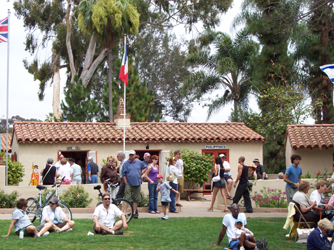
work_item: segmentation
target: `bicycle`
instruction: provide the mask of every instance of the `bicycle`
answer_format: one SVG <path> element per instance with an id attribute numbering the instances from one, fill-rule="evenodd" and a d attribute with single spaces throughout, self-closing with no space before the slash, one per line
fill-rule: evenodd
<path id="1" fill-rule="evenodd" d="M 112 204 L 116 205 L 124 214 L 126 218 L 126 221 L 128 224 L 131 220 L 133 216 L 133 207 L 131 202 L 125 199 L 121 198 L 116 199 L 111 197 L 111 190 L 112 188 L 116 188 L 119 185 L 115 185 L 109 182 L 109 179 L 107 179 L 106 182 L 108 186 L 108 192 L 111 198 Z M 94 187 L 94 190 L 98 190 L 99 192 L 99 197 L 100 195 L 102 198 L 102 193 L 100 189 L 101 189 L 101 185 L 98 185 Z M 98 202 L 96 206 L 98 206 L 102 204 L 102 202 Z M 119 218 L 116 219 L 119 220 Z"/>
<path id="2" fill-rule="evenodd" d="M 62 185 L 60 184 L 56 184 L 51 187 L 55 189 L 54 190 L 48 198 L 48 195 L 44 203 L 42 205 L 42 192 L 46 187 L 41 185 L 37 185 L 36 188 L 39 189 L 39 194 L 38 199 L 31 197 L 27 199 L 28 204 L 27 205 L 26 213 L 31 221 L 33 223 L 38 217 L 40 221 L 41 219 L 42 213 L 42 209 L 49 204 L 50 200 L 54 197 L 60 198 L 59 197 L 57 193 L 57 188 Z M 72 221 L 72 213 L 68 206 L 60 202 L 60 199 L 59 202 L 59 206 L 63 211 L 68 219 Z"/>

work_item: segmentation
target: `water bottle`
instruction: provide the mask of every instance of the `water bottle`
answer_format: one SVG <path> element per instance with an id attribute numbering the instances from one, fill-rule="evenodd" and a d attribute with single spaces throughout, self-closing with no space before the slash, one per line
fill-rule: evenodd
<path id="1" fill-rule="evenodd" d="M 19 239 L 23 239 L 24 237 L 24 232 L 22 228 L 19 233 Z"/>
<path id="2" fill-rule="evenodd" d="M 49 192 L 46 197 L 46 200 L 51 196 L 52 192 Z"/>

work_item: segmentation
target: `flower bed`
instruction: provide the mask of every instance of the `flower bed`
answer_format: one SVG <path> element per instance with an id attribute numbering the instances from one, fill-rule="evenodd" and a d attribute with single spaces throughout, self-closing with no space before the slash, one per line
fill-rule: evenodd
<path id="1" fill-rule="evenodd" d="M 285 208 L 289 205 L 288 204 L 286 200 L 286 193 L 281 191 L 280 189 L 270 189 L 265 187 L 259 192 L 261 193 L 257 193 L 255 190 L 253 197 L 252 195 L 252 199 L 255 203 L 257 208 L 258 207 L 262 207 L 281 208 Z"/>

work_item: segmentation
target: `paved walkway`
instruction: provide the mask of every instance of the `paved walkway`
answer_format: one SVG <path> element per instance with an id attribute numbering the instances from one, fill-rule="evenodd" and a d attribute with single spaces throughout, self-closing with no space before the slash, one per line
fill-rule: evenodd
<path id="1" fill-rule="evenodd" d="M 172 218 L 173 217 L 218 217 L 222 218 L 226 213 L 222 213 L 221 210 L 216 209 L 212 212 L 208 212 L 207 210 L 210 206 L 211 201 L 211 197 L 207 196 L 205 201 L 204 199 L 193 201 L 189 201 L 182 200 L 182 205 L 181 212 L 177 213 L 171 213 L 168 215 Z M 247 218 L 262 217 L 266 218 L 275 217 L 281 217 L 286 218 L 287 214 L 286 212 L 268 212 L 258 211 L 254 207 L 254 213 L 247 214 Z M 92 219 L 92 212 L 88 213 L 73 213 L 73 219 Z M 147 212 L 139 212 L 139 218 L 160 218 L 163 214 L 151 214 Z M 11 220 L 11 214 L 9 213 L 7 214 L 0 214 L 0 220 Z M 241 212 L 244 211 L 244 208 L 241 208 Z"/>

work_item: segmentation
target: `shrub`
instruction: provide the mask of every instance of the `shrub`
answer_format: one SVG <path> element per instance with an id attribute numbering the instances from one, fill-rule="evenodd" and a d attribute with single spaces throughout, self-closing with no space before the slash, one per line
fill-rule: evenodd
<path id="1" fill-rule="evenodd" d="M 138 203 L 138 207 L 148 207 L 149 199 L 149 195 L 145 195 L 142 191 L 142 198 L 140 203 Z"/>
<path id="2" fill-rule="evenodd" d="M 265 187 L 259 192 L 262 194 L 255 192 L 251 199 L 256 203 L 256 207 L 270 207 L 277 208 L 282 207 L 280 208 L 285 208 L 289 205 L 288 204 L 286 200 L 286 193 L 281 191 L 280 189 L 270 189 Z"/>
<path id="3" fill-rule="evenodd" d="M 23 180 L 22 178 L 24 175 L 24 166 L 19 162 L 13 162 L 9 157 L 8 160 L 8 184 L 11 185 L 17 184 Z M 3 163 L 6 164 L 6 159 L 5 160 L 4 158 Z"/>
<path id="4" fill-rule="evenodd" d="M 63 203 L 71 208 L 84 208 L 88 206 L 92 201 L 92 199 L 89 199 L 89 194 L 84 189 L 81 185 L 72 185 L 60 198 L 61 202 Z"/>
<path id="5" fill-rule="evenodd" d="M 16 207 L 16 206 L 18 195 L 17 191 L 13 191 L 11 194 L 7 194 L 2 190 L 0 190 L 0 208 L 12 208 Z"/>

